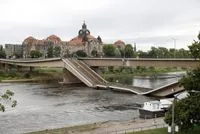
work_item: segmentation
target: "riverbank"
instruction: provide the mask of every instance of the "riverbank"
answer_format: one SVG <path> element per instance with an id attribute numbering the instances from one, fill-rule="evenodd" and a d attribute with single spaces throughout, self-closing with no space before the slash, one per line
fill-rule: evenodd
<path id="1" fill-rule="evenodd" d="M 36 68 L 35 70 L 30 72 L 29 71 L 19 72 L 15 71 L 17 70 L 13 70 L 9 72 L 0 71 L 0 82 L 6 83 L 19 82 L 36 82 L 41 83 L 52 82 L 59 83 L 57 82 L 62 81 L 62 69 L 60 68 Z"/>
<path id="2" fill-rule="evenodd" d="M 106 122 L 102 122 L 89 124 L 76 126 L 60 128 L 56 129 L 47 129 L 42 131 L 27 133 L 28 134 L 99 134 L 114 133 L 118 133 L 129 132 L 145 130 L 150 129 L 156 128 L 165 127 L 166 125 L 163 120 L 163 118 L 158 118 L 154 119 L 150 119 L 146 120 L 142 119 L 138 119 L 129 121 L 117 122 L 109 122 L 111 121 Z"/>
<path id="3" fill-rule="evenodd" d="M 116 77 L 120 76 L 124 77 L 122 76 L 137 76 L 135 77 L 140 76 L 142 77 L 147 76 L 154 77 L 158 75 L 162 75 L 167 73 L 176 72 L 180 72 L 185 71 L 185 69 L 179 68 L 173 67 L 175 68 L 169 68 L 149 67 L 150 68 L 144 67 L 135 67 L 137 68 L 129 67 L 115 67 L 117 68 L 111 67 L 109 67 L 103 71 L 102 75 L 104 78 L 109 77 L 111 77 L 116 76 Z"/>
<path id="4" fill-rule="evenodd" d="M 55 82 L 57 83 L 62 81 L 62 68 L 36 68 L 34 71 L 30 72 L 26 71 L 22 72 L 18 72 L 15 70 L 13 70 L 9 72 L 5 72 L 1 70 L 0 71 L 0 82 L 37 82 L 42 83 L 51 82 Z M 117 67 L 119 68 L 111 69 L 104 69 L 104 71 L 102 71 L 101 76 L 105 79 L 111 82 L 113 82 L 113 80 L 110 80 L 110 77 L 121 77 L 125 76 L 128 77 L 143 78 L 155 78 L 159 75 L 162 75 L 166 73 L 172 72 L 176 72 L 183 71 L 183 69 L 171 68 L 162 68 L 164 69 L 158 68 L 141 68 L 143 67 L 138 68 L 122 67 Z"/>

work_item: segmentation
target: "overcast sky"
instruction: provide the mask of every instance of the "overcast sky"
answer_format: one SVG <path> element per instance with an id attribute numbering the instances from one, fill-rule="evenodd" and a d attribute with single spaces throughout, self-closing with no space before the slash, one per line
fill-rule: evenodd
<path id="1" fill-rule="evenodd" d="M 21 43 L 27 36 L 33 36 L 39 39 L 43 39 L 52 34 L 59 36 L 62 40 L 67 41 L 76 36 L 84 20 L 85 20 L 88 27 L 92 35 L 96 37 L 100 35 L 102 39 L 105 43 L 111 43 L 119 39 L 132 44 L 135 42 L 137 45 L 137 49 L 146 50 L 150 49 L 150 45 L 155 47 L 162 46 L 169 48 L 174 47 L 173 39 L 176 39 L 176 48 L 185 48 L 192 43 L 193 39 L 195 39 L 200 30 L 200 0 L 0 0 L 0 44 L 11 43 Z"/>

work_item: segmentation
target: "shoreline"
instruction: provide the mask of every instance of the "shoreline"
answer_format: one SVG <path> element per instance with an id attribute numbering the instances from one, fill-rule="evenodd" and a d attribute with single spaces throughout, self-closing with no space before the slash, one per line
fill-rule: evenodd
<path id="1" fill-rule="evenodd" d="M 37 79 L 9 79 L 11 80 L 7 79 L 3 79 L 5 80 L 0 80 L 0 83 L 15 83 L 20 82 L 18 83 L 23 82 L 37 82 L 41 80 Z"/>
<path id="2" fill-rule="evenodd" d="M 126 121 L 110 121 L 98 122 L 87 124 L 78 125 L 62 127 L 63 128 L 47 129 L 39 131 L 29 132 L 24 134 L 51 134 L 49 133 L 58 134 L 64 134 L 62 133 L 69 134 L 93 134 L 114 133 L 119 132 L 117 133 L 124 132 L 129 132 L 145 130 L 156 128 L 162 128 L 167 126 L 163 120 L 163 116 L 162 118 L 148 119 L 134 119 Z"/>
<path id="3" fill-rule="evenodd" d="M 108 73 L 110 74 L 104 74 L 100 75 L 104 78 L 107 78 L 115 76 L 115 77 L 122 76 L 131 76 L 137 79 L 151 79 L 160 78 L 165 79 L 177 77 L 181 77 L 180 76 L 176 76 L 172 75 L 170 77 L 170 75 L 166 77 L 167 76 L 163 77 L 165 76 L 161 76 L 164 75 L 166 74 L 164 73 L 161 74 L 163 75 L 158 74 L 156 75 L 160 75 L 160 76 L 154 77 L 152 75 L 148 74 L 145 75 L 141 74 L 127 74 L 121 73 L 123 74 Z M 44 79 L 32 78 L 22 78 L 8 79 L 4 79 L 0 80 L 0 83 L 6 83 L 21 82 L 33 82 L 50 81 L 53 79 L 48 79 L 45 77 Z M 41 77 L 43 76 L 38 76 Z"/>

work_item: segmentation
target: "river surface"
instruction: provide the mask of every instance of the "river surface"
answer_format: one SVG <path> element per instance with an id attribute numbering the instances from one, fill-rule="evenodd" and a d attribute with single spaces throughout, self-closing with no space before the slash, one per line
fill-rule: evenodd
<path id="1" fill-rule="evenodd" d="M 97 90 L 86 87 L 70 87 L 55 85 L 47 84 L 25 83 L 0 83 L 0 91 L 7 89 L 11 90 L 15 92 L 14 99 L 17 100 L 18 104 L 15 108 L 8 107 L 4 113 L 0 112 L 0 134 L 17 134 L 34 131 L 75 125 L 105 121 L 117 121 L 130 120 L 134 118 L 139 116 L 138 110 L 135 108 L 142 104 L 146 101 L 153 100 L 154 98 L 143 96 L 125 93 L 116 92 L 109 90 Z M 136 86 L 141 86 L 153 88 L 161 86 L 177 80 L 179 78 L 170 77 L 168 78 L 131 78 L 127 78 L 125 84 L 130 84 Z M 123 80 L 116 78 L 112 80 L 118 80 L 123 83 Z"/>

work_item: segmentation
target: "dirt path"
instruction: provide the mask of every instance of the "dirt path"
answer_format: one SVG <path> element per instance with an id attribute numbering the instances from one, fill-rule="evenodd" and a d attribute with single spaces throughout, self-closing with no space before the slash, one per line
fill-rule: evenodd
<path id="1" fill-rule="evenodd" d="M 128 132 L 133 132 L 133 128 L 135 132 L 136 131 L 140 131 L 142 127 L 142 130 L 150 129 L 152 128 L 163 127 L 164 123 L 163 118 L 158 118 L 156 119 L 150 119 L 146 120 L 138 119 L 134 121 L 116 122 L 109 122 L 97 123 L 91 124 L 90 128 L 85 130 L 83 129 L 69 130 L 68 133 L 71 134 L 116 134 L 125 133 L 125 129 L 127 133 Z"/>

